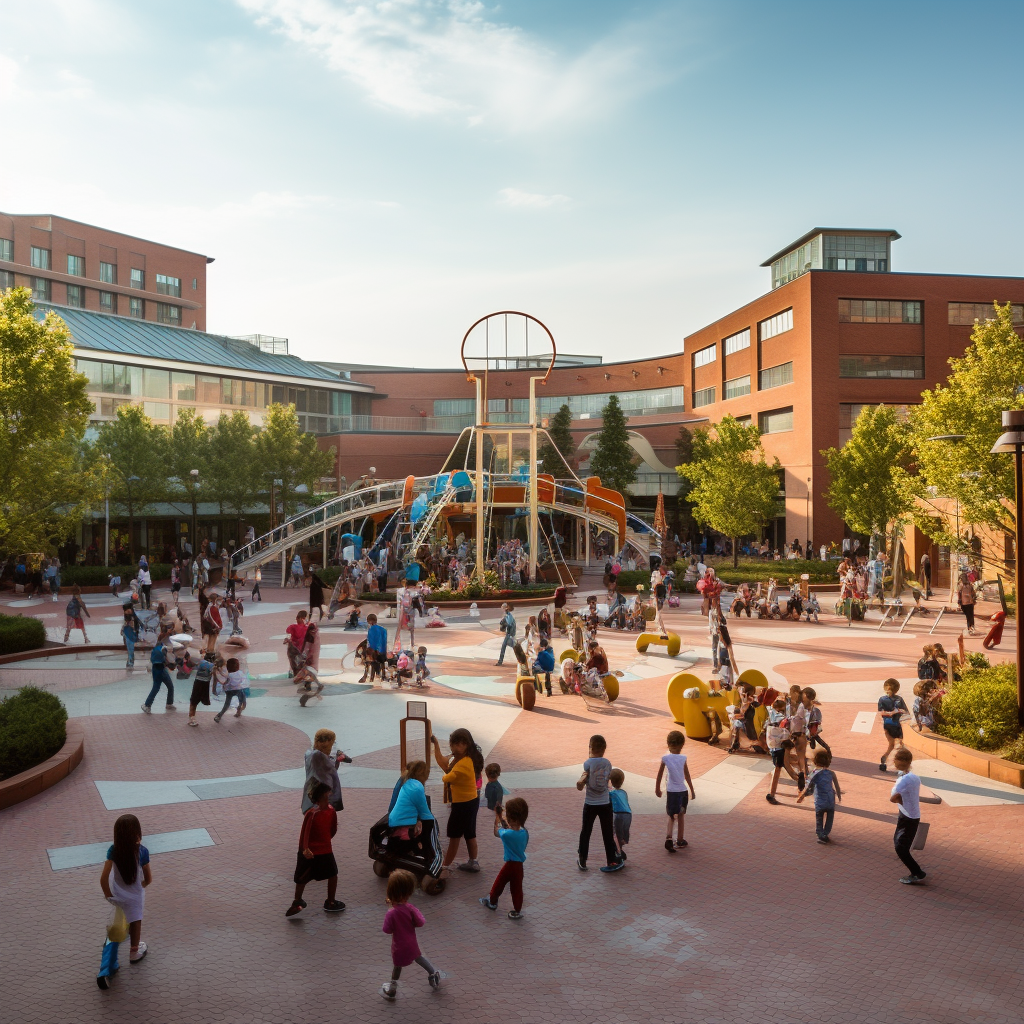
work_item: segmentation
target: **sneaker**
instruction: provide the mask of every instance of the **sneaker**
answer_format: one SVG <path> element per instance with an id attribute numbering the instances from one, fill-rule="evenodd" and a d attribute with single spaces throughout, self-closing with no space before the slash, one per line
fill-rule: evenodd
<path id="1" fill-rule="evenodd" d="M 285 916 L 290 917 L 297 914 L 305 907 L 305 903 L 303 901 L 294 902 L 286 911 Z"/>
<path id="2" fill-rule="evenodd" d="M 830 841 L 827 836 L 822 835 L 817 837 L 817 842 L 821 844 L 828 844 Z"/>
<path id="3" fill-rule="evenodd" d="M 177 711 L 177 706 L 173 703 L 168 703 L 165 707 L 165 711 Z"/>
<path id="4" fill-rule="evenodd" d="M 471 859 L 459 865 L 458 864 L 458 869 L 463 871 L 475 873 L 480 872 L 480 865 L 478 860 Z"/>
<path id="5" fill-rule="evenodd" d="M 802 773 L 798 773 L 797 783 L 798 789 L 802 792 L 805 787 L 805 782 L 806 782 L 804 773 L 800 772 Z"/>
<path id="6" fill-rule="evenodd" d="M 478 902 L 483 906 L 484 906 L 488 909 L 493 911 L 497 909 L 497 904 L 491 903 L 489 896 L 479 898 Z"/>
<path id="7" fill-rule="evenodd" d="M 684 848 L 688 845 L 688 841 L 684 839 L 678 839 L 675 844 L 676 848 Z"/>
<path id="8" fill-rule="evenodd" d="M 332 913 L 344 911 L 346 908 L 346 903 L 336 900 L 326 900 L 323 905 L 325 912 Z"/>
<path id="9" fill-rule="evenodd" d="M 770 794 L 766 794 L 766 801 L 773 805 L 778 805 L 779 801 L 773 794 L 769 793 Z"/>
<path id="10" fill-rule="evenodd" d="M 434 971 L 428 975 L 428 982 L 431 988 L 435 990 L 439 989 L 441 978 L 440 971 Z"/>
<path id="11" fill-rule="evenodd" d="M 578 856 L 577 861 L 577 866 L 580 871 L 587 871 L 588 869 L 587 865 Z"/>
<path id="12" fill-rule="evenodd" d="M 520 911 L 512 910 L 507 913 L 508 919 L 515 920 L 521 919 L 525 915 Z"/>
<path id="13" fill-rule="evenodd" d="M 675 853 L 675 848 L 672 840 L 669 838 L 666 839 L 664 844 L 667 851 L 671 853 Z"/>
<path id="14" fill-rule="evenodd" d="M 140 942 L 138 947 L 130 952 L 130 963 L 136 963 L 142 960 L 146 956 L 148 949 L 146 942 Z"/>
<path id="15" fill-rule="evenodd" d="M 216 714 L 214 720 L 218 724 L 221 720 L 221 713 Z"/>
<path id="16" fill-rule="evenodd" d="M 97 976 L 96 980 L 98 987 L 102 990 L 108 990 L 109 986 L 109 980 L 107 976 Z"/>
<path id="17" fill-rule="evenodd" d="M 620 852 L 619 857 L 622 862 L 624 862 L 627 860 L 627 856 L 625 851 L 624 850 Z"/>
<path id="18" fill-rule="evenodd" d="M 923 884 L 924 878 L 926 876 L 920 876 L 908 875 L 899 879 L 900 882 L 906 885 L 916 885 Z"/>
<path id="19" fill-rule="evenodd" d="M 623 869 L 624 865 L 620 860 L 615 862 L 601 867 L 600 871 L 604 873 L 611 873 L 619 871 Z"/>
<path id="20" fill-rule="evenodd" d="M 151 714 L 151 706 L 144 704 L 141 707 L 142 711 L 147 714 Z"/>
<path id="21" fill-rule="evenodd" d="M 384 983 L 379 990 L 381 996 L 388 1001 L 395 1001 L 396 995 L 396 986 L 392 983 Z"/>
<path id="22" fill-rule="evenodd" d="M 881 761 L 879 764 L 879 771 L 883 772 L 887 772 L 887 766 L 885 761 Z"/>

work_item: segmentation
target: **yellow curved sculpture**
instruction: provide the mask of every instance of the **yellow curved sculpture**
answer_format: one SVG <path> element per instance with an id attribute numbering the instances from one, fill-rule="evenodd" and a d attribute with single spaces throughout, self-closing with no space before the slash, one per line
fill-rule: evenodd
<path id="1" fill-rule="evenodd" d="M 752 686 L 756 689 L 761 688 L 767 688 L 769 684 L 767 678 L 764 673 L 756 669 L 751 668 L 743 671 L 738 678 L 737 685 L 743 684 Z"/>
<path id="2" fill-rule="evenodd" d="M 566 660 L 580 660 L 582 656 L 581 652 L 577 651 L 571 647 L 561 652 L 558 659 L 560 664 Z"/>
<path id="3" fill-rule="evenodd" d="M 669 708 L 674 720 L 683 726 L 687 737 L 695 739 L 709 739 L 712 733 L 711 726 L 705 713 L 711 711 L 717 712 L 724 725 L 727 721 L 725 709 L 730 700 L 725 695 L 711 696 L 708 684 L 692 673 L 677 673 L 669 682 L 666 695 Z M 682 696 L 686 690 L 699 690 L 699 697 L 689 698 Z"/>
<path id="4" fill-rule="evenodd" d="M 673 657 L 678 656 L 681 646 L 680 637 L 674 633 L 660 634 L 645 632 L 636 637 L 636 650 L 641 653 L 645 653 L 650 645 L 658 645 L 665 646 L 668 656 Z"/>
<path id="5" fill-rule="evenodd" d="M 619 680 L 614 674 L 608 674 L 603 677 L 602 681 L 606 693 L 608 697 L 608 702 L 611 703 L 615 701 L 619 695 L 620 691 Z"/>
<path id="6" fill-rule="evenodd" d="M 532 676 L 518 676 L 515 685 L 515 696 L 517 701 L 524 710 L 528 711 L 533 710 L 536 702 L 536 679 Z"/>

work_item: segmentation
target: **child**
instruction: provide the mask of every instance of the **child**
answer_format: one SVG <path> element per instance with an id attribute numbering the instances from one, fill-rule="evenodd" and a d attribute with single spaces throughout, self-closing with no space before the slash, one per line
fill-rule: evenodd
<path id="1" fill-rule="evenodd" d="M 903 733 L 901 721 L 902 714 L 908 710 L 902 697 L 898 696 L 900 685 L 899 681 L 893 678 L 888 678 L 883 684 L 884 695 L 879 698 L 877 706 L 878 713 L 882 718 L 884 732 L 887 738 L 888 745 L 886 750 L 880 759 L 879 769 L 882 773 L 887 771 L 887 759 L 898 741 L 900 749 L 903 749 Z"/>
<path id="2" fill-rule="evenodd" d="M 188 726 L 198 727 L 198 722 L 196 718 L 197 708 L 200 703 L 209 706 L 211 702 L 211 683 L 214 667 L 210 659 L 204 655 L 197 668 L 190 700 Z"/>
<path id="3" fill-rule="evenodd" d="M 427 649 L 424 645 L 417 648 L 417 659 L 415 667 L 415 680 L 418 685 L 422 686 L 425 680 L 430 678 L 429 670 L 426 663 Z"/>
<path id="4" fill-rule="evenodd" d="M 683 848 L 689 845 L 684 837 L 685 814 L 688 802 L 687 786 L 689 789 L 689 799 L 695 799 L 695 792 L 688 768 L 686 756 L 681 753 L 686 737 L 681 731 L 673 730 L 667 736 L 668 753 L 663 755 L 656 780 L 656 797 L 661 798 L 661 782 L 667 771 L 666 804 L 666 812 L 668 816 L 668 828 L 665 843 L 666 850 L 671 853 L 676 852 L 675 847 Z M 674 848 L 672 840 L 673 820 L 677 820 L 677 839 Z"/>
<path id="5" fill-rule="evenodd" d="M 806 728 L 809 745 L 813 751 L 818 743 L 828 752 L 831 753 L 831 749 L 821 735 L 822 721 L 822 712 L 820 706 L 816 700 L 816 692 L 813 688 L 807 687 L 802 690 L 802 702 L 807 712 L 807 719 Z"/>
<path id="6" fill-rule="evenodd" d="M 294 875 L 295 889 L 294 900 L 285 913 L 286 917 L 295 916 L 308 905 L 301 897 L 305 887 L 311 880 L 327 880 L 327 897 L 323 906 L 326 913 L 342 912 L 347 905 L 335 899 L 338 882 L 338 866 L 333 853 L 332 840 L 337 831 L 337 813 L 330 803 L 331 787 L 319 780 L 311 780 L 307 792 L 314 805 L 305 812 L 301 829 Z"/>
<path id="7" fill-rule="evenodd" d="M 139 963 L 147 954 L 147 945 L 140 940 L 145 898 L 144 890 L 152 881 L 149 852 L 142 844 L 141 824 L 135 815 L 123 814 L 114 823 L 114 842 L 108 849 L 100 880 L 101 888 L 107 900 L 122 911 L 128 923 L 130 942 L 130 963 Z M 109 943 L 104 949 L 104 962 L 96 982 L 101 989 L 108 988 L 108 976 L 117 970 L 117 943 Z M 108 945 L 114 945 L 114 950 L 109 950 Z"/>
<path id="8" fill-rule="evenodd" d="M 397 654 L 395 665 L 397 684 L 400 688 L 404 680 L 411 680 L 414 674 L 413 663 L 409 655 L 405 650 L 400 650 Z"/>
<path id="9" fill-rule="evenodd" d="M 488 810 L 500 815 L 502 810 L 504 791 L 502 786 L 498 779 L 501 773 L 500 765 L 492 763 L 486 766 L 484 770 L 488 781 L 484 789 L 484 795 Z"/>
<path id="10" fill-rule="evenodd" d="M 766 801 L 773 805 L 778 804 L 776 793 L 780 776 L 783 769 L 795 780 L 797 776 L 786 762 L 787 751 L 792 745 L 789 729 L 784 726 L 786 701 L 780 696 L 773 703 L 769 710 L 766 729 L 766 739 L 774 770 L 770 792 L 766 796 Z"/>
<path id="11" fill-rule="evenodd" d="M 929 679 L 922 679 L 917 682 L 913 689 L 915 696 L 913 704 L 913 717 L 917 729 L 921 733 L 926 725 L 932 731 L 935 725 L 935 711 L 932 699 L 938 689 L 935 682 Z"/>
<path id="12" fill-rule="evenodd" d="M 727 651 L 723 649 L 721 656 L 718 683 L 722 690 L 731 691 L 733 686 L 733 673 L 731 663 Z M 720 691 L 712 685 L 716 682 L 713 677 L 709 682 L 712 695 L 718 695 Z"/>
<path id="13" fill-rule="evenodd" d="M 579 841 L 577 865 L 580 871 L 586 871 L 591 836 L 595 818 L 599 819 L 607 862 L 600 870 L 605 873 L 620 871 L 625 864 L 617 852 L 614 839 L 612 806 L 608 786 L 612 765 L 604 756 L 607 746 L 605 738 L 600 735 L 593 735 L 589 744 L 589 757 L 583 766 L 583 773 L 576 785 L 578 791 L 586 790 L 582 826 Z"/>
<path id="14" fill-rule="evenodd" d="M 629 841 L 632 814 L 626 791 L 622 789 L 625 777 L 623 771 L 619 769 L 613 769 L 609 776 L 609 780 L 612 787 L 611 794 L 611 800 L 613 815 L 613 829 L 617 850 L 623 862 L 627 859 L 624 847 Z"/>
<path id="15" fill-rule="evenodd" d="M 108 584 L 110 588 L 112 596 L 117 597 L 119 593 L 119 589 L 121 584 L 121 579 L 120 575 L 108 575 Z"/>
<path id="16" fill-rule="evenodd" d="M 409 871 L 395 870 L 389 876 L 387 888 L 387 903 L 390 908 L 385 916 L 383 927 L 384 932 L 392 935 L 392 954 L 393 968 L 390 982 L 385 982 L 380 989 L 380 993 L 385 1000 L 394 1001 L 397 993 L 397 982 L 400 977 L 402 968 L 415 962 L 426 970 L 430 987 L 436 990 L 440 984 L 440 974 L 426 957 L 420 953 L 415 930 L 425 924 L 424 916 L 409 901 L 416 887 L 416 879 Z"/>
<path id="17" fill-rule="evenodd" d="M 907 747 L 901 747 L 894 756 L 894 764 L 898 772 L 898 779 L 891 792 L 890 801 L 899 805 L 898 821 L 894 835 L 894 847 L 897 854 L 909 870 L 910 874 L 899 879 L 901 883 L 909 885 L 923 884 L 926 874 L 910 853 L 920 824 L 920 778 L 911 769 L 913 754 Z"/>
<path id="18" fill-rule="evenodd" d="M 797 803 L 801 802 L 810 791 L 814 791 L 815 810 L 817 841 L 822 844 L 828 844 L 835 811 L 835 800 L 841 800 L 841 791 L 836 774 L 830 769 L 831 755 L 827 750 L 815 751 L 813 759 L 815 769 L 809 776 L 806 786 L 797 798 Z"/>
<path id="19" fill-rule="evenodd" d="M 229 658 L 226 663 L 227 675 L 224 684 L 225 702 L 221 710 L 215 717 L 214 721 L 218 723 L 229 708 L 233 700 L 238 700 L 235 717 L 241 717 L 243 711 L 247 705 L 244 689 L 247 682 L 246 673 L 240 667 L 240 661 L 236 658 Z"/>
<path id="20" fill-rule="evenodd" d="M 360 605 L 353 605 L 353 607 L 349 614 L 344 627 L 345 630 L 355 630 L 359 628 L 360 610 Z"/>
<path id="21" fill-rule="evenodd" d="M 66 607 L 66 628 L 63 642 L 67 644 L 71 629 L 81 629 L 84 643 L 88 644 L 82 613 L 91 618 L 89 611 L 82 599 L 80 587 L 75 585 L 72 591 L 72 596 Z"/>
<path id="22" fill-rule="evenodd" d="M 497 909 L 497 903 L 506 885 L 510 886 L 513 908 L 507 915 L 509 919 L 516 920 L 522 918 L 523 892 L 523 868 L 529 836 L 525 826 L 529 811 L 527 803 L 523 798 L 512 798 L 505 808 L 507 821 L 503 820 L 500 810 L 495 814 L 494 835 L 503 841 L 504 863 L 488 895 L 479 899 L 480 904 L 491 910 Z"/>

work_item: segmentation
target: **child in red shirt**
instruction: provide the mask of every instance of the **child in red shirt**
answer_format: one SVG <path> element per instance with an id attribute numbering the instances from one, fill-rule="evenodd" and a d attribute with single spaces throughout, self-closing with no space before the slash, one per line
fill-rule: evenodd
<path id="1" fill-rule="evenodd" d="M 393 967 L 391 980 L 381 986 L 380 993 L 385 1000 L 394 1001 L 397 993 L 397 984 L 402 968 L 415 962 L 427 971 L 429 985 L 434 989 L 440 988 L 440 974 L 426 957 L 420 953 L 415 930 L 425 924 L 425 919 L 419 910 L 408 902 L 416 888 L 416 879 L 410 872 L 403 870 L 394 870 L 389 877 L 387 889 L 387 903 L 390 907 L 384 919 L 383 932 L 392 935 L 392 953 Z"/>
<path id="2" fill-rule="evenodd" d="M 286 917 L 294 916 L 308 905 L 301 897 L 306 884 L 312 880 L 326 880 L 328 884 L 324 911 L 329 912 L 341 912 L 347 905 L 335 899 L 338 881 L 338 867 L 333 853 L 332 840 L 337 831 L 337 813 L 329 802 L 331 788 L 320 781 L 313 781 L 310 785 L 309 797 L 315 804 L 304 815 L 294 876 L 295 888 L 294 901 L 286 912 Z"/>

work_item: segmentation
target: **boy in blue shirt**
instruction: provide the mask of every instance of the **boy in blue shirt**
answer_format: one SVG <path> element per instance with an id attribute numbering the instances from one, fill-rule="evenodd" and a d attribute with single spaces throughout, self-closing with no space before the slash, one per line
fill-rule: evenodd
<path id="1" fill-rule="evenodd" d="M 495 812 L 499 819 L 503 810 L 504 794 L 503 787 L 498 780 L 501 773 L 500 765 L 496 763 L 487 764 L 484 771 L 488 781 L 484 789 L 484 795 L 488 810 Z"/>
<path id="2" fill-rule="evenodd" d="M 507 883 L 510 887 L 514 909 L 507 914 L 508 918 L 514 920 L 522 918 L 523 892 L 523 868 L 529 836 L 525 826 L 529 811 L 527 801 L 517 797 L 509 800 L 505 808 L 506 821 L 502 819 L 500 810 L 495 814 L 494 835 L 502 840 L 504 851 L 504 864 L 493 884 L 488 896 L 479 898 L 480 904 L 491 910 L 497 909 L 497 902 Z"/>
<path id="3" fill-rule="evenodd" d="M 609 780 L 611 787 L 611 800 L 613 815 L 613 829 L 617 850 L 623 861 L 627 859 L 624 848 L 629 841 L 632 814 L 628 799 L 628 794 L 622 788 L 624 781 L 624 772 L 616 768 L 610 773 Z"/>
<path id="4" fill-rule="evenodd" d="M 552 696 L 551 679 L 551 674 L 555 667 L 554 653 L 547 639 L 542 637 L 539 644 L 539 650 L 533 666 L 532 671 L 535 677 L 542 673 L 545 677 L 544 683 L 546 687 L 547 696 Z"/>
<path id="5" fill-rule="evenodd" d="M 380 668 L 382 680 L 384 676 L 384 670 L 388 649 L 388 638 L 386 629 L 378 624 L 376 615 L 372 613 L 367 616 L 368 630 L 367 635 L 367 656 L 364 662 L 364 671 L 359 683 L 365 682 L 369 671 L 371 684 L 376 676 L 378 668 Z"/>
<path id="6" fill-rule="evenodd" d="M 831 760 L 831 754 L 823 749 L 815 752 L 813 760 L 815 768 L 808 779 L 804 789 L 796 799 L 799 804 L 813 789 L 815 805 L 816 831 L 819 843 L 826 844 L 830 842 L 829 835 L 833 822 L 836 798 L 841 801 L 841 791 L 837 776 L 829 767 Z"/>

